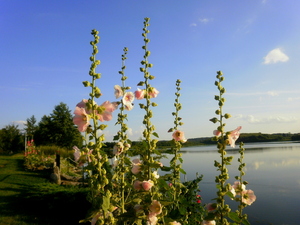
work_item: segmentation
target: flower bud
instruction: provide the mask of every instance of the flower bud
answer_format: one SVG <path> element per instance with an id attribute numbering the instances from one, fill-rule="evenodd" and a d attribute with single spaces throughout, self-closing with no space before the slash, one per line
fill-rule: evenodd
<path id="1" fill-rule="evenodd" d="M 227 119 L 228 119 L 232 116 L 231 115 L 227 113 L 223 116 Z"/>
<path id="2" fill-rule="evenodd" d="M 92 84 L 88 81 L 84 81 L 82 82 L 85 88 L 86 87 L 87 87 L 91 85 Z"/>
<path id="3" fill-rule="evenodd" d="M 216 123 L 218 122 L 218 120 L 215 116 L 214 118 L 210 119 L 211 122 Z"/>

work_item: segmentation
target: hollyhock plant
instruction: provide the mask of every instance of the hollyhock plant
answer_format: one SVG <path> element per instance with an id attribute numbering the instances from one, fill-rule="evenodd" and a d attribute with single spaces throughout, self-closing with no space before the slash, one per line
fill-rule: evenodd
<path id="1" fill-rule="evenodd" d="M 115 91 L 114 93 L 116 98 L 118 99 L 119 98 L 122 96 L 123 96 L 123 92 L 121 87 L 119 85 L 115 85 L 114 87 Z"/>
<path id="2" fill-rule="evenodd" d="M 84 108 L 82 108 L 76 107 L 74 112 L 75 116 L 73 118 L 73 122 L 76 126 L 77 125 L 79 131 L 81 132 L 85 132 L 90 123 L 89 122 L 90 119 Z"/>
<path id="3" fill-rule="evenodd" d="M 184 132 L 182 131 L 177 130 L 173 132 L 172 136 L 175 141 L 179 141 L 183 143 L 185 143 L 187 140 L 184 135 Z"/>
<path id="4" fill-rule="evenodd" d="M 236 130 L 231 131 L 229 135 L 228 136 L 229 145 L 234 148 L 235 148 L 235 143 L 238 138 L 239 138 L 240 132 L 238 131 L 240 131 L 242 127 L 240 126 L 235 129 Z"/>

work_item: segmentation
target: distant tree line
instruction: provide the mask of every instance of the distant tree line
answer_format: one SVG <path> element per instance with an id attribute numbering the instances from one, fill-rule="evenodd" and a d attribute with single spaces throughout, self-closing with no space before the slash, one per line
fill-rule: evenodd
<path id="1" fill-rule="evenodd" d="M 273 134 L 253 133 L 242 133 L 236 143 L 243 142 L 243 143 L 258 142 L 264 142 L 285 141 L 300 141 L 300 133 L 293 134 L 289 133 L 277 133 Z M 182 145 L 186 147 L 189 146 L 213 144 L 217 143 L 211 139 L 213 138 L 209 137 L 206 137 L 202 138 L 196 138 L 188 139 L 188 141 Z"/>
<path id="2" fill-rule="evenodd" d="M 66 104 L 61 102 L 60 104 L 55 106 L 54 109 L 50 115 L 44 115 L 38 124 L 34 115 L 27 119 L 25 124 L 25 128 L 22 132 L 17 125 L 8 125 L 0 130 L 0 152 L 5 153 L 12 152 L 18 152 L 24 150 L 25 146 L 25 141 L 30 140 L 34 140 L 34 142 L 37 146 L 44 145 L 53 145 L 64 148 L 71 148 L 75 145 L 81 148 L 82 144 L 82 136 L 81 134 L 73 123 L 73 118 L 71 112 Z"/>
<path id="3" fill-rule="evenodd" d="M 300 141 L 300 133 L 295 134 L 287 133 L 266 134 L 260 133 L 242 133 L 236 143 L 242 142 L 246 143 L 255 142 L 265 142 L 284 141 Z M 183 147 L 195 146 L 200 145 L 209 145 L 216 144 L 216 142 L 212 140 L 212 137 L 202 137 L 200 138 L 191 138 L 187 140 L 187 142 L 182 144 Z M 158 141 L 156 145 L 158 149 L 165 149 L 170 148 L 170 141 L 163 140 L 159 141 Z M 105 144 L 107 149 L 112 149 L 115 143 L 113 142 L 106 142 Z M 139 141 L 133 141 L 132 143 L 132 147 L 138 146 Z"/>

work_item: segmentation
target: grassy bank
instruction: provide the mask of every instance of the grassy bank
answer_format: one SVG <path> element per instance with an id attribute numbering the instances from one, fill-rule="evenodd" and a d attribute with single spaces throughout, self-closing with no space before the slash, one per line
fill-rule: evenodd
<path id="1" fill-rule="evenodd" d="M 50 184 L 48 180 L 50 172 L 48 171 L 39 171 L 35 172 L 29 171 L 25 171 L 23 165 L 23 154 L 17 154 L 10 156 L 0 156 L 0 224 L 11 225 L 9 224 L 20 225 L 47 225 L 58 224 L 62 225 L 66 224 L 78 224 L 78 220 L 85 218 L 86 213 L 89 208 L 89 204 L 86 200 L 86 189 L 75 187 L 67 187 Z"/>

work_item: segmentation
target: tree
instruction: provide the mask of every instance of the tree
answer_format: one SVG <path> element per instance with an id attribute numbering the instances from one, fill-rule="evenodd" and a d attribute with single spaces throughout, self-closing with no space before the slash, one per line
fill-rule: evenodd
<path id="1" fill-rule="evenodd" d="M 26 128 L 25 129 L 26 132 L 28 137 L 31 139 L 33 139 L 34 135 L 34 134 L 36 131 L 37 127 L 36 123 L 36 119 L 34 115 L 33 115 L 25 121 L 27 121 L 27 123 L 25 125 Z"/>
<path id="2" fill-rule="evenodd" d="M 8 125 L 1 129 L 0 136 L 0 140 L 1 144 L 0 147 L 3 152 L 8 152 L 12 151 L 14 152 L 18 151 L 23 150 L 23 137 L 20 130 L 19 131 L 18 125 Z"/>
<path id="3" fill-rule="evenodd" d="M 81 134 L 78 130 L 73 123 L 73 120 L 71 112 L 66 104 L 61 102 L 60 104 L 55 106 L 53 112 L 48 116 L 44 115 L 41 120 L 38 126 L 38 130 L 36 132 L 35 136 L 35 140 L 37 145 L 56 145 L 61 147 L 65 147 L 69 148 L 75 145 L 80 146 L 82 145 L 82 139 Z"/>

